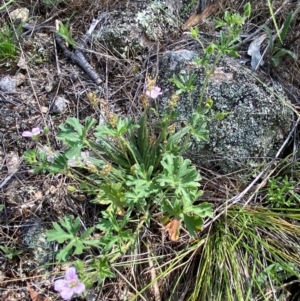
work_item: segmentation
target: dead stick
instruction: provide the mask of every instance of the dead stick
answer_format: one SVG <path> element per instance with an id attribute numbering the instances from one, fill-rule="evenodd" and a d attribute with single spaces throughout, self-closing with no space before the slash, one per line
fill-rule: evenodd
<path id="1" fill-rule="evenodd" d="M 57 43 L 61 48 L 63 50 L 64 54 L 66 57 L 71 59 L 73 63 L 74 63 L 81 67 L 94 82 L 98 85 L 99 85 L 103 82 L 102 81 L 100 77 L 84 56 L 81 50 L 83 50 L 87 43 L 91 35 L 100 21 L 106 20 L 109 14 L 103 13 L 99 15 L 97 19 L 93 19 L 92 24 L 91 24 L 89 29 L 86 33 L 81 39 L 80 43 L 79 43 L 77 48 L 74 53 L 69 50 L 62 39 L 59 35 L 60 34 L 55 33 L 55 39 Z"/>

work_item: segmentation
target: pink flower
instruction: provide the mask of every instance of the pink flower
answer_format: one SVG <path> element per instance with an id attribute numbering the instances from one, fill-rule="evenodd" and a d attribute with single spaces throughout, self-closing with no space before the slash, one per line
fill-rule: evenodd
<path id="1" fill-rule="evenodd" d="M 162 89 L 156 86 L 151 90 L 147 90 L 146 93 L 147 96 L 153 99 L 155 99 L 160 95 L 162 94 L 161 90 Z"/>
<path id="2" fill-rule="evenodd" d="M 34 128 L 30 131 L 24 131 L 22 134 L 23 137 L 32 137 L 30 138 L 37 136 L 41 133 L 41 129 L 39 127 L 35 127 L 37 128 Z"/>
<path id="3" fill-rule="evenodd" d="M 85 289 L 85 285 L 81 282 L 80 282 L 77 274 L 76 273 L 76 269 L 73 267 L 71 267 L 66 270 L 65 277 L 64 279 L 56 280 L 54 283 L 54 290 L 60 292 L 61 297 L 65 300 L 70 300 L 75 292 L 76 295 L 77 294 L 81 294 Z"/>

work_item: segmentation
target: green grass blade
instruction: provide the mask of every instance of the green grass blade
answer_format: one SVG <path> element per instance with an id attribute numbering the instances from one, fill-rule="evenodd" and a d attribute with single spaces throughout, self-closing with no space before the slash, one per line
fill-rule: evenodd
<path id="1" fill-rule="evenodd" d="M 285 38 L 289 28 L 292 20 L 293 18 L 294 17 L 292 12 L 290 12 L 287 17 L 285 21 L 282 29 L 280 33 L 280 39 L 282 42 Z"/>

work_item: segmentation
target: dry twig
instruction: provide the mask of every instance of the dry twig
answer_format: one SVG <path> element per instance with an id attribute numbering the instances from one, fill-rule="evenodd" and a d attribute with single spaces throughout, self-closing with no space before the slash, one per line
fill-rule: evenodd
<path id="1" fill-rule="evenodd" d="M 89 29 L 86 33 L 82 38 L 77 48 L 74 53 L 69 50 L 60 36 L 56 33 L 55 35 L 55 39 L 57 43 L 63 51 L 66 57 L 71 59 L 73 63 L 75 63 L 82 68 L 93 81 L 98 85 L 99 85 L 103 82 L 102 81 L 100 77 L 94 69 L 89 63 L 84 56 L 81 50 L 82 48 L 83 50 L 85 46 L 91 35 L 100 21 L 106 20 L 108 15 L 105 13 L 103 13 L 99 15 L 97 19 L 93 19 L 92 24 L 91 24 Z"/>

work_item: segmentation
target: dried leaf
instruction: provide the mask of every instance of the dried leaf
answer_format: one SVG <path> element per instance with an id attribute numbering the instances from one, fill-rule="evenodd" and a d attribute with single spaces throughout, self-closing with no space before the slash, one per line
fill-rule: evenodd
<path id="1" fill-rule="evenodd" d="M 43 198 L 43 194 L 42 191 L 38 190 L 40 191 L 37 191 L 34 195 L 35 200 L 41 200 Z"/>
<path id="2" fill-rule="evenodd" d="M 6 157 L 6 163 L 8 171 L 8 175 L 11 175 L 17 172 L 19 164 L 19 157 L 17 153 L 12 151 L 8 153 Z"/>
<path id="3" fill-rule="evenodd" d="M 27 289 L 30 295 L 30 297 L 32 300 L 33 301 L 50 301 L 50 299 L 41 294 L 38 293 L 31 288 L 29 282 L 27 282 Z"/>
<path id="4" fill-rule="evenodd" d="M 194 14 L 188 18 L 188 19 L 182 27 L 182 30 L 186 30 L 194 26 L 195 26 L 204 21 L 211 15 L 217 11 L 220 6 L 220 4 L 218 3 L 217 3 L 207 6 L 201 14 Z"/>
<path id="5" fill-rule="evenodd" d="M 49 109 L 47 107 L 43 106 L 41 106 L 41 112 L 45 114 L 48 113 Z"/>
<path id="6" fill-rule="evenodd" d="M 266 34 L 262 34 L 251 42 L 248 48 L 247 54 L 251 56 L 251 65 L 252 69 L 257 70 L 259 66 L 264 64 L 260 50 L 261 43 L 264 41 L 267 36 Z"/>
<path id="7" fill-rule="evenodd" d="M 22 85 L 25 81 L 26 79 L 25 75 L 21 74 L 23 73 L 18 73 L 15 78 L 16 78 L 17 82 L 17 86 L 18 86 Z"/>
<path id="8" fill-rule="evenodd" d="M 224 67 L 217 67 L 209 79 L 213 82 L 220 84 L 225 81 L 229 81 L 234 79 L 234 74 L 232 73 L 228 73 L 224 71 Z"/>
<path id="9" fill-rule="evenodd" d="M 26 60 L 22 57 L 21 56 L 17 64 L 17 66 L 21 69 L 26 70 L 28 66 L 27 65 Z"/>
<path id="10" fill-rule="evenodd" d="M 168 223 L 165 227 L 165 232 L 167 232 L 171 241 L 177 241 L 179 238 L 179 234 L 180 220 L 176 219 L 173 219 L 172 221 Z"/>

